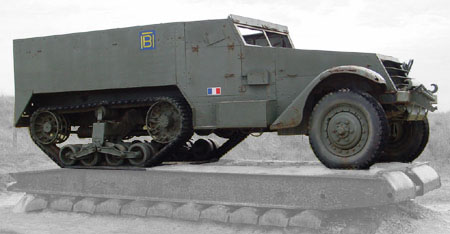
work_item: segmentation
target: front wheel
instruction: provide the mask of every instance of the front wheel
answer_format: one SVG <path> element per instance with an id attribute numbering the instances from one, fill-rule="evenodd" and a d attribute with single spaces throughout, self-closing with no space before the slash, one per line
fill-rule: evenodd
<path id="1" fill-rule="evenodd" d="M 364 169 L 368 168 L 377 161 L 385 145 L 388 134 L 388 127 L 386 115 L 382 107 L 377 100 L 366 93 L 344 89 L 325 95 L 315 106 L 313 112 L 310 118 L 309 129 L 309 137 L 311 146 L 318 159 L 326 166 L 330 168 L 349 169 Z"/>
<path id="2" fill-rule="evenodd" d="M 414 161 L 422 152 L 427 144 L 429 137 L 429 126 L 427 118 L 423 120 L 419 121 L 393 121 L 389 123 L 390 129 L 389 139 L 383 152 L 380 158 L 380 162 L 401 162 L 408 163 Z"/>

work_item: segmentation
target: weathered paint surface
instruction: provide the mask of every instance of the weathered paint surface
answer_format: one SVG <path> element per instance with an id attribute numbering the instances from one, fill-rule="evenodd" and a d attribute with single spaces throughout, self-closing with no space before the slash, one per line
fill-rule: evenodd
<path id="1" fill-rule="evenodd" d="M 31 113 L 24 113 L 33 105 L 40 106 L 30 101 L 34 95 L 70 92 L 86 92 L 144 87 L 177 87 L 194 111 L 194 129 L 212 129 L 229 127 L 233 124 L 222 125 L 217 110 L 222 102 L 275 102 L 275 108 L 270 107 L 265 110 L 267 116 L 275 116 L 262 124 L 268 129 L 275 130 L 295 127 L 302 121 L 304 105 L 311 91 L 321 80 L 326 79 L 332 74 L 355 74 L 377 84 L 385 86 L 387 91 L 395 92 L 396 88 L 394 84 L 377 54 L 369 53 L 338 52 L 250 45 L 245 42 L 237 27 L 238 24 L 288 36 L 288 27 L 262 21 L 232 15 L 228 19 L 159 24 L 36 38 L 14 40 L 14 56 L 16 97 L 15 108 L 15 126 L 25 126 L 21 120 L 28 118 Z M 248 109 L 242 108 L 229 114 L 235 119 L 251 119 L 254 113 Z M 221 89 L 220 95 L 207 95 L 210 87 L 216 87 Z M 246 125 L 235 124 L 242 128 L 262 127 L 260 122 L 254 126 L 248 120 Z"/>

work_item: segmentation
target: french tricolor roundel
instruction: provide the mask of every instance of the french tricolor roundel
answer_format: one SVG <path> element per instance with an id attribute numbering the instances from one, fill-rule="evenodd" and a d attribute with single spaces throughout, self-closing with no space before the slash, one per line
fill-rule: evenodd
<path id="1" fill-rule="evenodd" d="M 207 88 L 207 95 L 221 95 L 221 87 L 209 87 L 211 88 Z"/>

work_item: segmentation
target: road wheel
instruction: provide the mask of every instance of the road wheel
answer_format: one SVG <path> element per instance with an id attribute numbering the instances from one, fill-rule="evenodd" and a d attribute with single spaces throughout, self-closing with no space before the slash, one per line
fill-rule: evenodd
<path id="1" fill-rule="evenodd" d="M 84 157 L 80 159 L 81 164 L 85 166 L 94 166 L 98 164 L 101 158 L 102 156 L 103 158 L 103 154 L 98 152 L 95 152 L 91 154 Z"/>
<path id="2" fill-rule="evenodd" d="M 368 168 L 377 161 L 384 147 L 388 134 L 388 126 L 385 112 L 379 102 L 369 94 L 350 90 L 344 89 L 326 95 L 317 103 L 310 118 L 309 129 L 309 137 L 311 146 L 318 159 L 325 165 L 330 168 L 364 169 Z"/>
<path id="3" fill-rule="evenodd" d="M 426 117 L 423 121 L 393 121 L 389 124 L 390 128 L 390 132 L 388 140 L 383 152 L 380 158 L 380 162 L 403 162 L 408 163 L 414 161 L 422 152 L 427 144 L 429 136 L 429 125 Z"/>
<path id="4" fill-rule="evenodd" d="M 108 153 L 105 158 L 107 165 L 112 166 L 118 166 L 122 165 L 125 161 L 124 158 L 113 155 L 109 155 Z M 115 143 L 114 148 L 121 152 L 125 152 L 128 151 L 127 147 L 124 145 L 120 144 L 116 144 Z"/>
<path id="5" fill-rule="evenodd" d="M 63 147 L 62 147 L 59 153 L 58 158 L 59 156 L 59 161 L 65 166 L 71 166 L 75 164 L 76 163 L 76 159 L 73 158 L 73 155 L 78 152 L 80 151 L 81 147 L 78 145 L 67 145 Z"/>
<path id="6" fill-rule="evenodd" d="M 132 145 L 131 145 L 129 149 L 130 152 L 139 152 L 139 156 L 136 158 L 129 158 L 129 163 L 133 166 L 146 166 L 147 164 L 155 154 L 155 150 L 154 149 L 151 145 L 143 143 L 137 143 Z"/>

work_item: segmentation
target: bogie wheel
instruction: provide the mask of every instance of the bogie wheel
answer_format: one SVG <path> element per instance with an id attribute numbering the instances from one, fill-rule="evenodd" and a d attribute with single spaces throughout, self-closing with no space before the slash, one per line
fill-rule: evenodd
<path id="1" fill-rule="evenodd" d="M 58 115 L 52 112 L 48 111 L 37 111 L 33 113 L 30 122 L 30 133 L 32 138 L 39 143 L 46 145 L 54 143 L 58 141 L 58 136 L 62 127 L 61 126 L 61 120 Z"/>
<path id="2" fill-rule="evenodd" d="M 98 164 L 103 155 L 103 154 L 98 152 L 94 152 L 94 153 L 88 155 L 80 159 L 81 164 L 85 166 L 94 166 Z"/>
<path id="3" fill-rule="evenodd" d="M 146 124 L 148 133 L 152 137 L 155 142 L 166 144 L 176 139 L 186 130 L 193 131 L 191 126 L 184 126 L 187 122 L 191 122 L 191 116 L 186 115 L 191 115 L 190 111 L 183 110 L 183 104 L 178 100 L 173 98 L 167 97 L 160 97 L 158 101 L 151 106 L 148 111 L 146 117 Z"/>
<path id="4" fill-rule="evenodd" d="M 429 134 L 429 126 L 427 118 L 423 120 L 419 121 L 393 121 L 389 123 L 390 128 L 390 132 L 388 140 L 383 152 L 380 158 L 379 162 L 403 162 L 408 163 L 413 161 L 421 154 L 428 142 Z"/>
<path id="5" fill-rule="evenodd" d="M 367 93 L 345 89 L 325 95 L 315 106 L 313 112 L 310 118 L 309 129 L 309 137 L 311 146 L 315 154 L 320 161 L 329 168 L 350 169 L 364 169 L 368 168 L 378 160 L 386 141 L 388 133 L 388 126 L 385 112 L 377 100 Z"/>
<path id="6" fill-rule="evenodd" d="M 125 160 L 123 158 L 113 155 L 106 155 L 106 157 L 105 157 L 107 165 L 114 166 L 118 166 L 123 164 Z M 121 152 L 127 152 L 128 150 L 126 146 L 122 144 L 116 144 L 115 143 L 114 148 Z"/>
<path id="7" fill-rule="evenodd" d="M 138 143 L 131 145 L 129 149 L 130 152 L 139 152 L 139 156 L 136 158 L 130 158 L 128 159 L 130 164 L 134 166 L 140 166 L 138 167 L 146 166 L 151 159 L 155 154 L 155 150 L 154 149 L 151 145 L 143 143 Z"/>
<path id="8" fill-rule="evenodd" d="M 72 158 L 73 154 L 74 154 L 80 151 L 81 147 L 78 145 L 67 145 L 63 147 L 60 150 L 58 157 L 59 157 L 59 161 L 65 166 L 71 166 L 75 164 L 76 163 L 76 159 Z"/>

